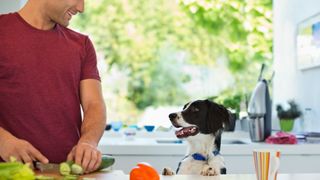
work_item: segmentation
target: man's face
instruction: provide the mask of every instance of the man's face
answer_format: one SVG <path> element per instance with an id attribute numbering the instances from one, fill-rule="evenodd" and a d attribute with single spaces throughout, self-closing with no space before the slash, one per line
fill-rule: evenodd
<path id="1" fill-rule="evenodd" d="M 80 12 L 80 13 L 84 11 L 84 0 L 47 0 L 45 4 L 44 11 L 45 13 L 50 19 L 52 21 L 66 27 L 67 26 L 69 25 L 69 21 L 71 20 L 72 16 Z"/>

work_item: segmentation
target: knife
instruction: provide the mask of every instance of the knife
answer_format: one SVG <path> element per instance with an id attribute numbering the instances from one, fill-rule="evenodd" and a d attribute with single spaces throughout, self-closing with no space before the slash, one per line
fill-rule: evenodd
<path id="1" fill-rule="evenodd" d="M 35 162 L 34 165 L 35 168 L 41 172 L 52 173 L 59 173 L 60 164 L 59 166 L 59 164 L 51 163 L 47 163 L 47 164 L 39 162 Z"/>
<path id="2" fill-rule="evenodd" d="M 56 173 L 60 173 L 60 164 L 50 163 L 45 164 L 45 163 L 38 162 L 34 162 L 34 167 L 41 172 L 49 173 L 51 172 Z M 101 163 L 99 167 L 96 171 L 100 171 L 99 170 L 111 167 L 114 163 L 115 161 L 114 157 L 107 155 L 103 155 L 101 159 Z"/>

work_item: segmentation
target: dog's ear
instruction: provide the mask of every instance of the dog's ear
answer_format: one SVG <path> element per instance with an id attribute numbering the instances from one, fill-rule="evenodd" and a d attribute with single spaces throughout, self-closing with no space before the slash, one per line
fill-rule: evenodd
<path id="1" fill-rule="evenodd" d="M 223 129 L 225 127 L 229 127 L 230 122 L 231 114 L 225 107 L 209 100 L 205 100 L 206 103 L 208 108 L 206 122 L 207 129 L 209 132 L 210 133 L 219 133 L 219 130 Z"/>

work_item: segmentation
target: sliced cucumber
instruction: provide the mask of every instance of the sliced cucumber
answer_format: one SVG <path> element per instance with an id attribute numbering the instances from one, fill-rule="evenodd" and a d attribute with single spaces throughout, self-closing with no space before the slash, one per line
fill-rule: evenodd
<path id="1" fill-rule="evenodd" d="M 60 174 L 64 176 L 75 175 L 81 175 L 84 173 L 83 169 L 80 165 L 76 164 L 72 161 L 66 161 L 68 162 L 64 162 L 60 163 Z M 95 172 L 109 167 L 113 165 L 115 161 L 114 157 L 107 155 L 103 155 L 101 159 L 101 163 L 99 167 Z"/>
<path id="2" fill-rule="evenodd" d="M 80 165 L 76 164 L 72 164 L 71 167 L 71 173 L 75 175 L 82 175 L 84 173 L 83 170 L 83 169 Z"/>
<path id="3" fill-rule="evenodd" d="M 71 166 L 69 162 L 62 162 L 61 164 L 60 162 L 59 170 L 61 175 L 65 176 L 70 175 L 71 171 Z"/>

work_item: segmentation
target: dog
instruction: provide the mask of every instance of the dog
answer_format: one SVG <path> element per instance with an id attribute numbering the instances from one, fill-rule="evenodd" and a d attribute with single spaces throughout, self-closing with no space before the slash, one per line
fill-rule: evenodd
<path id="1" fill-rule="evenodd" d="M 184 138 L 188 143 L 188 149 L 186 155 L 179 164 L 175 174 L 199 174 L 205 176 L 212 176 L 219 175 L 221 170 L 225 167 L 223 157 L 219 153 L 221 141 L 221 134 L 224 127 L 229 125 L 231 114 L 225 107 L 210 100 L 197 100 L 186 104 L 181 112 L 178 112 L 169 114 L 169 118 L 172 124 L 176 128 L 180 128 L 175 132 L 176 138 Z M 175 173 L 169 168 L 164 168 L 162 172 L 163 175 L 174 175 Z"/>

